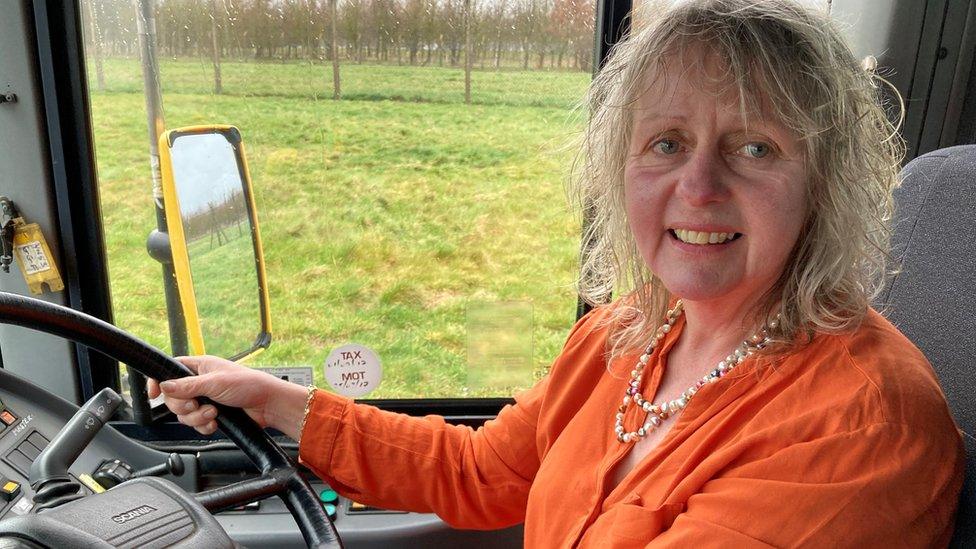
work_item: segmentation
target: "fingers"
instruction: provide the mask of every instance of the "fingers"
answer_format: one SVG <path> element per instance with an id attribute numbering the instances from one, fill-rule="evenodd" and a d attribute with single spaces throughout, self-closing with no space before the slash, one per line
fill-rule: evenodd
<path id="1" fill-rule="evenodd" d="M 158 382 L 152 378 L 147 378 L 147 391 L 149 399 L 154 399 L 158 397 L 161 393 Z"/>
<path id="2" fill-rule="evenodd" d="M 202 355 L 200 356 L 178 357 L 176 358 L 191 370 L 201 375 L 217 371 L 229 367 L 236 367 L 240 365 L 220 357 L 209 355 Z"/>
<path id="3" fill-rule="evenodd" d="M 183 378 L 168 380 L 160 383 L 160 388 L 167 398 L 187 399 L 199 396 L 210 396 L 212 381 L 211 379 L 198 376 L 189 376 Z"/>
<path id="4" fill-rule="evenodd" d="M 207 357 L 201 356 L 180 356 L 174 358 L 195 373 L 199 372 L 199 366 L 202 360 Z"/>
<path id="5" fill-rule="evenodd" d="M 195 411 L 200 407 L 198 402 L 194 399 L 180 399 L 167 396 L 165 402 L 167 407 L 177 415 L 185 415 Z"/>
<path id="6" fill-rule="evenodd" d="M 206 435 L 211 435 L 217 430 L 218 426 L 215 421 L 211 421 L 204 426 L 195 428 L 199 433 Z"/>
<path id="7" fill-rule="evenodd" d="M 207 427 L 209 423 L 213 422 L 217 415 L 217 411 L 215 407 L 208 404 L 197 408 L 192 411 L 182 414 L 177 415 L 178 421 L 185 425 L 199 429 L 203 427 Z"/>
<path id="8" fill-rule="evenodd" d="M 207 357 L 195 356 L 180 356 L 174 358 L 195 373 L 199 371 L 199 365 L 202 359 Z M 149 398 L 152 399 L 159 397 L 162 392 L 160 388 L 160 384 L 155 378 L 147 378 L 147 393 Z"/>
<path id="9" fill-rule="evenodd" d="M 237 366 L 232 362 L 213 356 L 189 356 L 175 358 L 198 375 L 158 382 L 152 378 L 148 380 L 147 388 L 150 398 L 155 398 L 162 394 L 165 398 L 165 404 L 176 415 L 179 422 L 193 428 L 204 435 L 211 435 L 217 430 L 218 426 L 215 420 L 217 413 L 216 407 L 209 404 L 201 406 L 195 397 L 204 396 L 213 396 L 212 393 L 219 392 L 219 388 L 214 385 L 214 377 L 205 375 L 230 366 Z"/>

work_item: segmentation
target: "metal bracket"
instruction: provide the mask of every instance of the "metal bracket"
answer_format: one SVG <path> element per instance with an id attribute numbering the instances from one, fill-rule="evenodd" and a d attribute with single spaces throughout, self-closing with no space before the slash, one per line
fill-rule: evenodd
<path id="1" fill-rule="evenodd" d="M 7 103 L 16 103 L 18 100 L 17 95 L 13 93 L 8 93 L 4 94 L 0 94 L 0 104 Z"/>
<path id="2" fill-rule="evenodd" d="M 15 226 L 14 218 L 19 217 L 19 212 L 12 200 L 5 196 L 0 196 L 0 209 L 2 212 L 1 216 L 7 218 L 7 221 L 0 226 L 0 270 L 9 274 L 9 267 L 12 262 L 14 228 Z"/>

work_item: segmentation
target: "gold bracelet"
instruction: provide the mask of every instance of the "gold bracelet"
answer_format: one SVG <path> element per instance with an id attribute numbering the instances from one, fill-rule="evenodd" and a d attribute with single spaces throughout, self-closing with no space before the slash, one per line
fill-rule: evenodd
<path id="1" fill-rule="evenodd" d="M 303 434 L 314 397 L 316 389 L 316 385 L 308 385 L 307 387 L 308 391 L 303 414 L 303 418 L 301 424 L 298 441 L 300 443 Z"/>

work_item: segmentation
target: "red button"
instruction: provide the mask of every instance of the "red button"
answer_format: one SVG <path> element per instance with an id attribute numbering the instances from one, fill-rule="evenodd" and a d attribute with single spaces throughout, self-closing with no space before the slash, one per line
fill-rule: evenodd
<path id="1" fill-rule="evenodd" d="M 8 426 L 16 422 L 17 418 L 10 412 L 5 410 L 0 413 L 0 419 L 4 424 Z"/>

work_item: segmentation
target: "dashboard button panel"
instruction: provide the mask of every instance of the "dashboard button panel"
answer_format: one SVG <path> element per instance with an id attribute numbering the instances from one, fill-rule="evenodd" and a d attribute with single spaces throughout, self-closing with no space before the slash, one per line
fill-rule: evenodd
<path id="1" fill-rule="evenodd" d="M 30 468 L 33 462 L 47 445 L 49 443 L 48 439 L 35 430 L 30 433 L 13 448 L 3 459 L 26 478 L 29 478 Z"/>
<path id="2" fill-rule="evenodd" d="M 21 490 L 20 484 L 14 481 L 0 477 L 0 497 L 3 501 L 8 502 L 14 499 L 20 494 Z"/>
<path id="3" fill-rule="evenodd" d="M 29 472 L 32 464 L 32 460 L 28 459 L 26 455 L 16 449 L 14 449 L 5 456 L 4 460 L 25 478 L 29 478 Z"/>
<path id="4" fill-rule="evenodd" d="M 9 426 L 15 423 L 18 418 L 12 414 L 9 410 L 0 411 L 0 422 L 2 422 L 4 426 Z"/>

